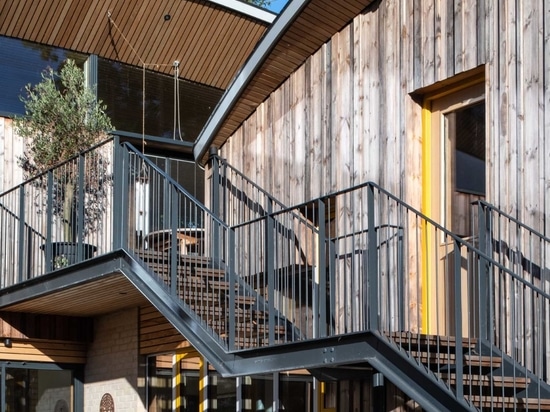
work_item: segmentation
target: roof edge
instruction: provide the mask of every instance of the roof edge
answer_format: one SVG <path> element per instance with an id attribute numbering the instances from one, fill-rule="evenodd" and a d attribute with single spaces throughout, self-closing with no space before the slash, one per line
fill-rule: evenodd
<path id="1" fill-rule="evenodd" d="M 297 18 L 302 10 L 311 0 L 294 0 L 289 2 L 284 10 L 269 28 L 228 88 L 225 92 L 194 143 L 193 153 L 196 161 L 200 161 L 209 148 L 216 135 L 225 119 L 229 114 L 243 92 L 254 77 L 255 73 L 261 66 L 291 23 Z"/>
<path id="2" fill-rule="evenodd" d="M 239 0 L 207 0 L 211 2 L 254 18 L 261 21 L 271 24 L 277 16 L 277 14 L 270 11 Z"/>

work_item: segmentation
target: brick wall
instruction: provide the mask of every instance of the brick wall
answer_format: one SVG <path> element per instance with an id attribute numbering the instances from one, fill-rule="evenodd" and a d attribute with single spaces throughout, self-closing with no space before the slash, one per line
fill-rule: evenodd
<path id="1" fill-rule="evenodd" d="M 96 319 L 94 326 L 94 340 L 88 353 L 88 361 L 85 369 L 84 388 L 84 412 L 99 412 L 102 396 L 107 393 L 113 397 L 115 412 L 138 412 L 145 411 L 144 392 L 144 371 L 139 360 L 138 351 L 138 313 L 137 309 L 128 310 L 106 315 Z"/>

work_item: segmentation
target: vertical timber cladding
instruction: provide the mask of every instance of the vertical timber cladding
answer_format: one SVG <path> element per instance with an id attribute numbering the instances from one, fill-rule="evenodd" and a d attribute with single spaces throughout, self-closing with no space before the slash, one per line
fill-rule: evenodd
<path id="1" fill-rule="evenodd" d="M 485 63 L 485 2 L 469 0 L 459 2 L 384 0 L 367 9 L 315 53 L 257 108 L 221 149 L 221 155 L 284 203 L 290 205 L 370 180 L 376 182 L 413 205 L 421 206 L 421 106 L 410 98 L 409 93 Z"/>
<path id="2" fill-rule="evenodd" d="M 490 165 L 488 175 L 490 201 L 527 224 L 549 237 L 550 233 L 550 172 L 550 144 L 548 138 L 550 134 L 550 89 L 548 84 L 550 77 L 550 10 L 547 2 L 527 1 L 503 1 L 490 4 L 488 13 L 490 20 L 488 35 L 491 48 L 491 58 L 488 63 L 488 77 L 490 81 L 488 87 L 488 110 L 490 119 L 489 146 Z M 546 258 L 550 261 L 550 250 L 546 250 Z"/>
<path id="3" fill-rule="evenodd" d="M 432 0 L 385 0 L 375 3 L 327 42 L 259 106 L 220 150 L 221 155 L 282 202 L 291 205 L 367 181 L 374 181 L 420 210 L 422 204 L 422 107 L 410 97 L 410 93 L 485 63 L 486 1 L 464 0 L 458 3 Z M 409 256 L 410 297 L 419 295 L 415 256 Z M 418 324 L 420 298 L 411 308 L 411 324 Z M 409 222 L 411 230 L 417 222 Z"/>

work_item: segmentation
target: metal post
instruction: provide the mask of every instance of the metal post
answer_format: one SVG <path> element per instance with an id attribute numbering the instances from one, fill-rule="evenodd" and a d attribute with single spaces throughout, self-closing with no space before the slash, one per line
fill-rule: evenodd
<path id="1" fill-rule="evenodd" d="M 480 257 L 479 262 L 479 322 L 480 338 L 490 340 L 492 335 L 491 330 L 491 315 L 492 307 L 491 296 L 492 294 L 489 286 L 490 278 L 490 266 L 488 261 L 484 257 Z M 491 257 L 491 248 L 490 229 L 491 225 L 489 212 L 482 203 L 478 202 L 479 249 L 487 255 Z"/>
<path id="2" fill-rule="evenodd" d="M 178 194 L 175 188 L 172 184 L 169 184 L 170 202 L 170 233 L 171 231 L 170 240 L 171 247 L 170 250 L 170 289 L 173 296 L 178 296 L 178 240 L 177 236 L 178 232 L 178 221 L 179 203 Z"/>
<path id="3" fill-rule="evenodd" d="M 374 187 L 373 185 L 368 185 L 367 190 L 368 233 L 368 248 L 367 257 L 368 261 L 367 268 L 368 296 L 367 308 L 369 324 L 367 328 L 369 330 L 379 330 L 379 318 L 378 313 L 379 309 L 378 294 L 378 254 L 377 235 L 375 225 Z"/>
<path id="4" fill-rule="evenodd" d="M 460 399 L 464 396 L 463 388 L 463 359 L 461 351 L 463 339 L 462 332 L 462 301 L 461 278 L 461 246 L 457 239 L 454 242 L 454 286 L 455 326 L 456 348 L 456 396 Z"/>
<path id="5" fill-rule="evenodd" d="M 84 189 L 85 183 L 85 158 L 81 153 L 78 158 L 78 170 L 79 182 L 78 189 L 77 206 L 78 204 L 77 213 L 77 228 L 76 238 L 78 246 L 77 249 L 77 262 L 81 262 L 84 258 L 83 254 L 84 228 L 85 223 L 84 210 L 84 205 L 85 193 Z M 75 228 L 71 228 L 74 234 Z"/>
<path id="6" fill-rule="evenodd" d="M 123 229 L 127 223 L 126 215 L 128 208 L 122 206 L 129 204 L 127 199 L 128 193 L 128 179 L 125 180 L 124 171 L 129 170 L 127 153 L 119 143 L 119 138 L 116 136 L 113 143 L 114 172 L 113 187 L 113 207 L 114 215 L 112 220 L 113 242 L 113 249 L 124 248 L 128 244 L 122 239 L 127 239 Z"/>
<path id="7" fill-rule="evenodd" d="M 46 272 L 51 272 L 54 268 L 52 242 L 53 211 L 53 174 L 50 169 L 47 173 L 47 200 L 46 233 L 45 252 Z"/>
<path id="8" fill-rule="evenodd" d="M 210 159 L 212 177 L 211 178 L 211 199 L 210 210 L 214 216 L 220 218 L 220 175 L 219 164 L 216 147 L 210 147 Z M 211 253 L 214 260 L 218 261 L 220 257 L 219 243 L 218 239 L 220 239 L 220 228 L 214 221 L 211 234 L 213 240 Z"/>
<path id="9" fill-rule="evenodd" d="M 317 285 L 317 290 L 313 292 L 313 299 L 314 309 L 313 313 L 318 316 L 314 325 L 314 332 L 317 324 L 317 335 L 314 334 L 314 337 L 325 337 L 327 334 L 326 315 L 327 305 L 327 293 L 326 270 L 325 266 L 326 258 L 326 228 L 325 224 L 326 220 L 326 212 L 324 200 L 317 200 L 318 206 L 318 239 L 317 241 L 318 257 L 316 270 L 318 274 L 318 283 L 313 282 L 313 286 Z"/>
<path id="10" fill-rule="evenodd" d="M 399 226 L 397 230 L 398 231 L 398 235 L 397 239 L 398 243 L 397 249 L 398 267 L 398 312 L 399 316 L 398 323 L 398 327 L 400 331 L 406 330 L 405 321 L 406 312 L 405 307 L 406 307 L 405 292 L 406 288 L 405 279 L 405 267 L 403 246 L 404 236 L 404 232 L 403 227 Z"/>
<path id="11" fill-rule="evenodd" d="M 269 345 L 273 344 L 275 341 L 275 321 L 276 323 L 274 302 L 275 298 L 275 294 L 274 290 L 275 286 L 275 271 L 274 267 L 275 245 L 274 238 L 276 222 L 272 215 L 268 215 L 265 219 L 265 272 L 267 280 L 268 292 L 268 299 Z"/>
<path id="12" fill-rule="evenodd" d="M 236 326 L 238 322 L 236 316 L 236 293 L 234 285 L 234 281 L 236 277 L 235 270 L 235 234 L 233 230 L 229 230 L 228 233 L 227 270 L 229 275 L 229 316 L 228 318 L 229 328 L 228 346 L 230 351 L 235 349 L 236 333 Z M 217 222 L 212 223 L 217 226 Z"/>
<path id="13" fill-rule="evenodd" d="M 19 190 L 19 231 L 18 254 L 18 282 L 22 282 L 24 279 L 24 272 L 23 268 L 25 262 L 29 261 L 29 256 L 25 256 L 25 196 L 24 189 L 25 185 L 20 185 Z M 28 240 L 30 243 L 30 236 Z"/>

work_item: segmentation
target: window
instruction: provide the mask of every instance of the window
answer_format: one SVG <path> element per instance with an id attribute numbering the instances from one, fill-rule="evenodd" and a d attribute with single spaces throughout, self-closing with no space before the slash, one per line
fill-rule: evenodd
<path id="1" fill-rule="evenodd" d="M 54 364 L 34 364 L 14 362 L 2 362 L 1 368 L 3 378 L 1 382 L 4 387 L 5 398 L 3 402 L 6 412 L 27 412 L 45 410 L 52 411 L 56 410 L 75 411 L 74 401 L 75 393 L 74 394 L 73 374 L 72 370 L 62 370 Z"/>
<path id="2" fill-rule="evenodd" d="M 485 174 L 485 157 L 486 147 L 484 83 L 482 81 L 464 87 L 460 83 L 455 90 L 451 88 L 439 93 L 433 98 L 429 98 L 431 142 L 425 152 L 430 170 L 423 172 L 430 176 L 429 187 L 424 189 L 431 193 L 430 206 L 430 216 L 457 235 L 466 237 L 472 235 L 471 206 L 472 202 L 485 196 L 486 179 Z"/>
<path id="3" fill-rule="evenodd" d="M 25 93 L 24 87 L 28 84 L 35 84 L 41 81 L 41 73 L 49 67 L 59 72 L 64 61 L 69 58 L 73 59 L 79 67 L 83 67 L 84 63 L 87 59 L 86 55 L 61 49 L 21 40 L 0 36 L 0 79 L 0 112 L 8 115 L 19 114 L 24 114 L 24 106 L 20 99 Z"/>
<path id="4" fill-rule="evenodd" d="M 455 189 L 457 192 L 474 194 L 485 196 L 485 104 L 482 102 L 454 111 L 447 115 L 452 126 L 452 133 L 454 136 L 454 163 Z"/>
<path id="5" fill-rule="evenodd" d="M 107 112 L 111 118 L 116 130 L 142 134 L 144 125 L 144 133 L 148 135 L 169 138 L 179 139 L 181 129 L 181 139 L 185 141 L 194 142 L 222 95 L 222 90 L 191 82 L 180 79 L 178 92 L 173 77 L 148 70 L 145 71 L 145 88 L 143 84 L 143 69 L 99 58 L 98 63 L 98 96 L 107 106 Z M 175 124 L 174 97 L 179 92 L 179 114 Z M 145 90 L 145 101 L 143 97 L 143 90 Z M 142 111 L 145 104 L 145 112 Z"/>

